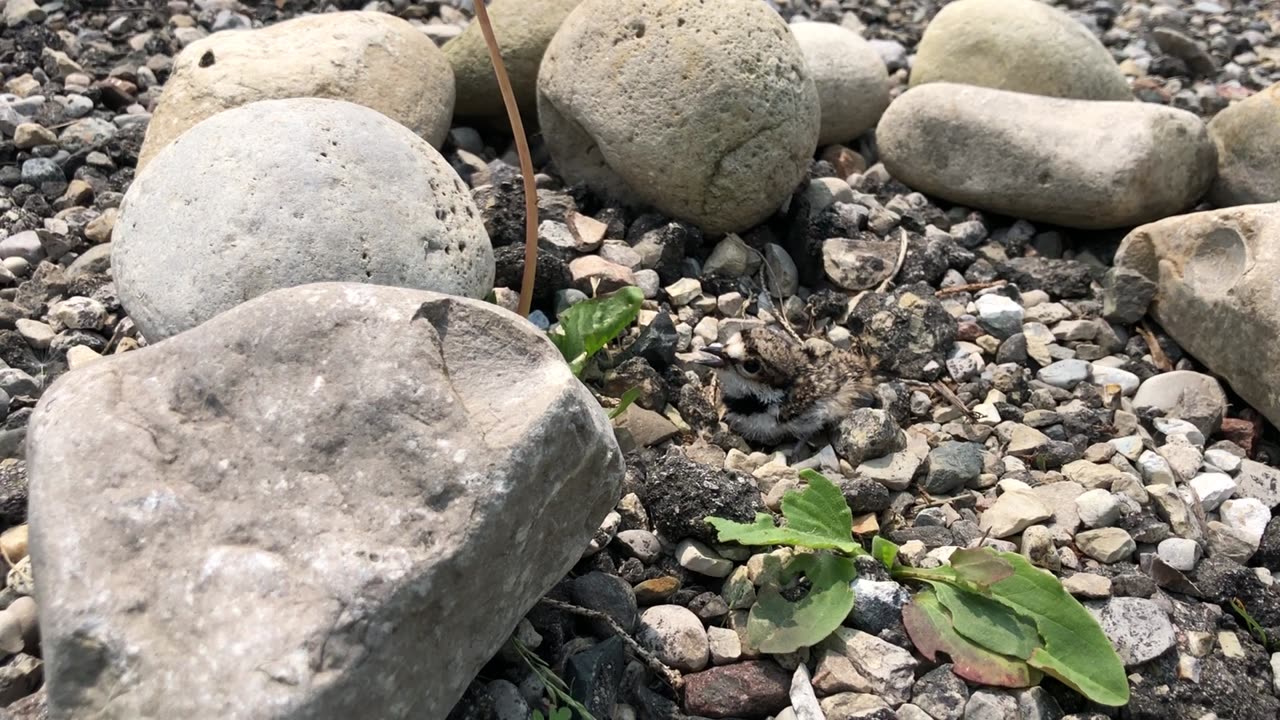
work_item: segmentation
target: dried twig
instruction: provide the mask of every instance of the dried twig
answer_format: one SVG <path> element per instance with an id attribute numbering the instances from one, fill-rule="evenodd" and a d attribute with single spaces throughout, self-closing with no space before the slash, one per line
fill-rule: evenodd
<path id="1" fill-rule="evenodd" d="M 939 394 L 958 410 L 968 419 L 973 419 L 973 415 L 970 411 L 955 393 L 941 381 L 937 381 L 931 385 Z"/>
<path id="2" fill-rule="evenodd" d="M 935 292 L 935 297 L 940 297 L 986 289 L 994 287 L 1001 287 L 1007 284 L 1007 280 L 1000 279 L 994 281 L 975 283 L 941 289 Z"/>
<path id="3" fill-rule="evenodd" d="M 475 0 L 476 19 L 480 24 L 494 69 L 511 126 L 520 162 L 525 196 L 526 222 L 526 233 L 524 269 L 521 285 L 518 310 L 521 315 L 526 317 L 530 314 L 536 273 L 537 249 L 538 201 L 531 155 L 519 110 L 486 9 L 485 0 Z"/>
<path id="4" fill-rule="evenodd" d="M 538 602 L 552 608 L 573 614 L 605 622 L 623 641 L 639 659 L 658 675 L 677 693 L 682 689 L 683 681 L 680 673 L 664 664 L 635 641 L 626 630 L 611 617 L 602 612 L 546 597 L 542 597 Z"/>
<path id="5" fill-rule="evenodd" d="M 905 229 L 899 227 L 900 237 L 900 247 L 894 267 L 892 271 L 881 283 L 877 288 L 877 292 L 884 292 L 900 271 L 904 263 L 908 247 L 909 236 Z"/>

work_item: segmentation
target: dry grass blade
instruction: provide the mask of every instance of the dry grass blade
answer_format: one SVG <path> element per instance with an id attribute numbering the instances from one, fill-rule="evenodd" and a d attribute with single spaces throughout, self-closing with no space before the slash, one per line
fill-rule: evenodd
<path id="1" fill-rule="evenodd" d="M 900 243 L 899 250 L 893 270 L 880 284 L 877 289 L 877 292 L 884 293 L 889 286 L 900 271 L 904 263 L 908 248 L 909 236 L 905 229 L 900 229 Z"/>
<path id="2" fill-rule="evenodd" d="M 1165 372 L 1171 371 L 1174 367 L 1172 362 L 1164 352 L 1160 345 L 1158 339 L 1145 320 L 1140 325 L 1135 328 L 1143 338 L 1157 368 Z"/>
<path id="3" fill-rule="evenodd" d="M 519 314 L 527 317 L 530 313 L 536 272 L 537 250 L 537 195 L 530 152 L 521 117 L 489 18 L 484 0 L 475 0 L 476 19 L 480 24 L 508 115 L 520 162 L 525 196 L 526 218 L 525 260 L 519 300 Z"/>
<path id="4" fill-rule="evenodd" d="M 935 292 L 935 297 L 941 297 L 968 292 L 972 292 L 994 287 L 1001 287 L 1007 284 L 1006 280 L 1001 279 L 993 281 L 974 283 L 963 285 L 950 287 L 941 289 Z"/>

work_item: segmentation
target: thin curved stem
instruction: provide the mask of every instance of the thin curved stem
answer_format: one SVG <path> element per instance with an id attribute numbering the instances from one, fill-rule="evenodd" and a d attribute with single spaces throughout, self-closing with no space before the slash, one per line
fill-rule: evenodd
<path id="1" fill-rule="evenodd" d="M 480 25 L 495 72 L 516 144 L 520 164 L 525 196 L 526 228 L 524 269 L 519 296 L 519 313 L 526 317 L 530 314 L 536 273 L 538 210 L 533 165 L 519 109 L 500 52 L 487 11 L 484 0 L 474 0 L 476 19 Z"/>

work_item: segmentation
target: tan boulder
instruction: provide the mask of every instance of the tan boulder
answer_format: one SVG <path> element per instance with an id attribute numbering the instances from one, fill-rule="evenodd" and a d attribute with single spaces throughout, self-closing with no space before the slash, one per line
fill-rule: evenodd
<path id="1" fill-rule="evenodd" d="M 930 22 L 919 43 L 910 78 L 911 87 L 933 82 L 954 82 L 1055 97 L 1098 100 L 1133 100 L 1128 82 L 1106 48 L 1088 29 L 1064 12 L 1038 0 L 961 0 L 946 5 Z"/>
<path id="2" fill-rule="evenodd" d="M 538 80 L 538 113 L 547 147 L 563 178 L 625 201 L 647 204 L 672 217 L 694 223 L 706 232 L 721 233 L 745 230 L 769 217 L 786 201 L 806 174 L 817 143 L 821 119 L 818 93 L 799 46 L 780 16 L 759 0 L 684 1 L 656 3 L 645 0 L 584 0 L 566 19 L 545 53 Z"/>
<path id="3" fill-rule="evenodd" d="M 1114 257 L 1117 268 L 1141 276 L 1156 286 L 1149 310 L 1173 339 L 1215 373 L 1225 379 L 1239 395 L 1275 424 L 1280 424 L 1280 316 L 1280 287 L 1275 279 L 1280 276 L 1280 202 L 1236 207 L 1173 217 L 1136 228 L 1125 238 Z M 1122 285 L 1107 292 L 1123 292 Z"/>
<path id="4" fill-rule="evenodd" d="M 1218 153 L 1218 176 L 1210 190 L 1210 198 L 1214 204 L 1222 207 L 1257 203 L 1280 202 L 1280 82 L 1246 99 L 1235 103 L 1214 117 L 1208 125 L 1209 132 L 1216 145 Z"/>
<path id="5" fill-rule="evenodd" d="M 537 78 L 542 56 L 555 33 L 565 18 L 582 0 L 497 0 L 486 7 L 518 105 L 527 116 L 525 122 L 530 123 L 535 112 Z M 443 48 L 453 71 L 457 89 L 455 111 L 458 116 L 506 119 L 506 112 L 488 50 L 479 22 L 472 22 L 460 36 L 447 43 Z"/>
<path id="6" fill-rule="evenodd" d="M 149 124 L 137 164 L 140 171 L 156 153 L 196 123 L 224 110 L 262 100 L 311 97 L 345 100 L 375 109 L 415 132 L 437 148 L 441 146 L 448 131 L 454 108 L 454 78 L 446 57 L 427 36 L 402 19 L 383 13 L 361 11 L 308 15 L 255 30 L 217 33 L 188 45 L 174 60 L 174 67 Z"/>

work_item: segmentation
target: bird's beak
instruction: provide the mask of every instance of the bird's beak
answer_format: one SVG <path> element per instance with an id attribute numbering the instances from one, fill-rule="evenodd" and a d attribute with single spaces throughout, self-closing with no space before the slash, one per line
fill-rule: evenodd
<path id="1" fill-rule="evenodd" d="M 722 345 L 718 343 L 714 343 L 707 346 L 702 349 L 703 356 L 695 359 L 695 363 L 715 368 L 724 367 L 727 359 Z"/>

